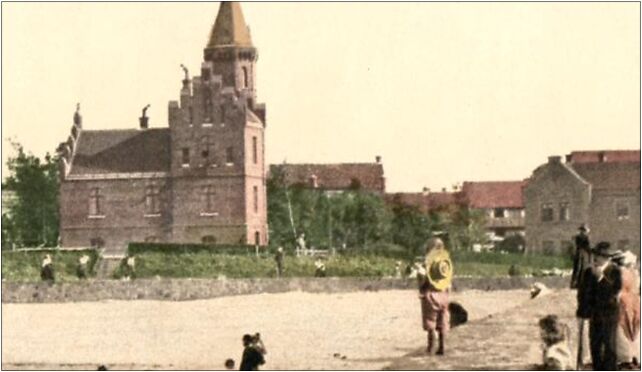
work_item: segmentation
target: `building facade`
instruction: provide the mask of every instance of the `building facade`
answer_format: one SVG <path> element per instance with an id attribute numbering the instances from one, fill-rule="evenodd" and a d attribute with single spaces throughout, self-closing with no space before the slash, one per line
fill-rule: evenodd
<path id="1" fill-rule="evenodd" d="M 125 247 L 131 241 L 194 243 L 267 244 L 267 211 L 264 156 L 265 106 L 256 102 L 256 69 L 257 51 L 253 44 L 239 4 L 223 2 L 220 8 L 208 42 L 204 50 L 204 59 L 199 76 L 190 77 L 186 68 L 179 100 L 169 102 L 169 127 L 150 129 L 144 109 L 138 129 L 124 130 L 86 130 L 77 111 L 69 139 L 58 148 L 61 158 L 60 214 L 61 220 L 60 232 L 63 246 Z"/>
<path id="2" fill-rule="evenodd" d="M 591 242 L 608 241 L 616 248 L 629 250 L 640 255 L 640 155 L 639 151 L 590 151 L 574 152 L 566 156 L 564 163 L 559 156 L 551 156 L 546 164 L 541 165 L 533 173 L 524 191 L 526 214 L 526 238 L 527 250 L 548 253 L 564 253 L 573 248 L 573 238 L 581 224 L 587 223 L 591 230 Z"/>

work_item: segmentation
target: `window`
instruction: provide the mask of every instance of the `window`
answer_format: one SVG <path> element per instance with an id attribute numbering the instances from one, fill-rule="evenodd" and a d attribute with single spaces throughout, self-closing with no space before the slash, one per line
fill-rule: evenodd
<path id="1" fill-rule="evenodd" d="M 89 216 L 102 216 L 102 197 L 100 194 L 100 188 L 94 188 L 90 190 L 89 203 Z"/>
<path id="2" fill-rule="evenodd" d="M 253 189 L 253 198 L 254 212 L 257 213 L 258 213 L 258 186 L 254 186 Z"/>
<path id="3" fill-rule="evenodd" d="M 202 193 L 203 201 L 202 206 L 203 204 L 203 210 L 201 214 L 207 216 L 216 215 L 215 209 L 216 205 L 216 199 L 215 201 L 216 196 L 215 187 L 213 186 L 204 186 Z"/>
<path id="4" fill-rule="evenodd" d="M 629 218 L 629 208 L 628 203 L 627 203 L 623 201 L 620 201 L 616 202 L 616 216 L 618 220 L 624 220 Z"/>
<path id="5" fill-rule="evenodd" d="M 575 248 L 574 244 L 572 241 L 568 240 L 561 240 L 560 243 L 560 249 L 562 253 L 567 254 L 572 256 L 574 254 Z"/>
<path id="6" fill-rule="evenodd" d="M 204 123 L 211 123 L 212 121 L 212 94 L 211 90 L 207 87 L 205 87 L 204 90 L 203 95 L 204 117 Z"/>
<path id="7" fill-rule="evenodd" d="M 259 246 L 260 244 L 260 232 L 256 231 L 255 234 L 254 241 L 255 239 L 255 245 Z"/>
<path id="8" fill-rule="evenodd" d="M 210 152 L 210 141 L 208 136 L 204 136 L 201 140 L 201 156 L 205 161 L 209 160 Z"/>
<path id="9" fill-rule="evenodd" d="M 104 247 L 104 240 L 100 237 L 90 238 L 90 246 L 93 248 L 100 248 Z"/>
<path id="10" fill-rule="evenodd" d="M 226 163 L 231 165 L 232 164 L 234 163 L 234 154 L 233 147 L 227 147 L 226 152 Z"/>
<path id="11" fill-rule="evenodd" d="M 183 148 L 182 151 L 182 160 L 181 162 L 183 167 L 189 167 L 190 163 L 190 153 L 189 148 Z"/>
<path id="12" fill-rule="evenodd" d="M 160 188 L 157 186 L 147 186 L 145 192 L 145 207 L 146 211 L 145 212 L 147 216 L 153 216 L 160 215 Z"/>
<path id="13" fill-rule="evenodd" d="M 542 204 L 541 211 L 541 221 L 544 222 L 550 222 L 554 220 L 554 212 L 553 205 L 548 203 L 544 203 L 546 204 Z"/>
<path id="14" fill-rule="evenodd" d="M 569 203 L 565 202 L 561 202 L 563 203 L 560 203 L 559 216 L 559 220 L 562 221 L 569 221 L 570 219 L 570 214 Z"/>
<path id="15" fill-rule="evenodd" d="M 203 244 L 208 244 L 212 245 L 216 244 L 217 240 L 215 236 L 211 235 L 205 235 L 207 236 L 203 236 L 201 240 Z"/>
<path id="16" fill-rule="evenodd" d="M 193 108 L 192 106 L 189 106 L 188 111 L 188 116 L 189 124 L 193 124 L 194 117 Z"/>
<path id="17" fill-rule="evenodd" d="M 493 217 L 496 218 L 505 218 L 506 216 L 506 210 L 503 208 L 495 208 L 493 212 Z"/>
<path id="18" fill-rule="evenodd" d="M 258 147 L 257 138 L 258 137 L 254 136 L 252 138 L 252 147 L 253 159 L 253 163 L 256 164 L 258 163 Z"/>
<path id="19" fill-rule="evenodd" d="M 225 108 L 222 104 L 220 107 L 220 122 L 223 126 L 225 122 L 225 117 L 226 111 L 225 113 Z"/>
<path id="20" fill-rule="evenodd" d="M 249 86 L 249 79 L 248 70 L 246 66 L 242 67 L 243 77 L 243 88 L 248 88 Z"/>

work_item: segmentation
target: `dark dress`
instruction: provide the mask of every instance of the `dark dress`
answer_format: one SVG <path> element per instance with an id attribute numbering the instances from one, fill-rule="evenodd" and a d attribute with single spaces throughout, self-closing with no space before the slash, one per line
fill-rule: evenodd
<path id="1" fill-rule="evenodd" d="M 599 280 L 590 268 L 585 270 L 583 274 L 584 277 L 578 288 L 578 304 L 577 317 L 590 319 L 589 334 L 591 354 L 594 370 L 615 370 L 617 366 L 616 339 L 619 311 L 618 294 L 622 287 L 622 276 L 621 269 L 615 265 L 610 264 L 605 268 L 603 277 Z"/>
<path id="2" fill-rule="evenodd" d="M 263 355 L 256 348 L 252 346 L 247 346 L 244 350 L 239 370 L 246 371 L 254 371 L 258 370 L 259 365 L 263 365 L 265 362 Z"/>
<path id="3" fill-rule="evenodd" d="M 54 282 L 55 280 L 55 276 L 53 266 L 50 264 L 48 264 L 41 268 L 41 279 L 44 281 L 50 282 Z"/>

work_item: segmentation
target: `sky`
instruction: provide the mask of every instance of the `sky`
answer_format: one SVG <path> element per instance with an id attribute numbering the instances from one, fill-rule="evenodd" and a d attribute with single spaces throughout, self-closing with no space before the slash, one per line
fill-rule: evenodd
<path id="1" fill-rule="evenodd" d="M 259 101 L 267 104 L 266 155 L 268 163 L 328 163 L 373 162 L 376 155 L 382 156 L 388 191 L 420 192 L 424 186 L 436 190 L 466 181 L 521 180 L 552 155 L 563 155 L 575 150 L 640 149 L 640 3 L 625 3 L 242 3 L 242 9 L 259 52 L 257 86 Z M 182 76 L 181 63 L 198 75 L 203 51 L 218 10 L 218 3 L 6 3 L 2 3 L 2 142 L 3 172 L 6 176 L 6 157 L 12 154 L 8 139 L 13 139 L 38 156 L 51 152 L 69 135 L 76 102 L 80 102 L 84 129 L 136 128 L 142 107 L 150 103 L 151 127 L 167 127 L 167 101 L 178 100 Z"/>

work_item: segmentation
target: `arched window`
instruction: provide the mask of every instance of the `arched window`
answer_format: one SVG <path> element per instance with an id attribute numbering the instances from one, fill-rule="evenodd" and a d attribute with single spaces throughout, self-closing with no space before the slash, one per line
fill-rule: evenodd
<path id="1" fill-rule="evenodd" d="M 260 232 L 256 231 L 255 234 L 255 245 L 259 246 L 260 244 Z"/>
<path id="2" fill-rule="evenodd" d="M 203 93 L 204 117 L 204 123 L 211 123 L 212 121 L 212 94 L 211 90 L 207 87 L 206 86 Z"/>
<path id="3" fill-rule="evenodd" d="M 248 88 L 249 86 L 249 81 L 248 70 L 246 66 L 242 67 L 243 77 L 243 88 Z"/>

